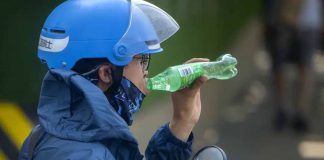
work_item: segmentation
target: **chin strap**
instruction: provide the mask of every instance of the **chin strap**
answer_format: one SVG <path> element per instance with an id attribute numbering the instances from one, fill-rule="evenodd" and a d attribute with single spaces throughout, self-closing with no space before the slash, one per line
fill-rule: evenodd
<path id="1" fill-rule="evenodd" d="M 113 70 L 112 71 L 112 78 L 113 82 L 112 84 L 106 92 L 103 93 L 106 95 L 106 96 L 109 102 L 118 114 L 120 114 L 120 108 L 117 106 L 111 103 L 113 102 L 109 101 L 110 98 L 108 97 L 114 97 L 117 93 L 122 80 L 123 74 L 123 70 L 124 66 L 115 66 L 117 67 Z"/>
<path id="2" fill-rule="evenodd" d="M 116 67 L 113 71 L 112 69 L 112 74 L 111 72 L 112 76 L 113 83 L 109 88 L 107 92 L 106 90 L 106 94 L 111 95 L 115 95 L 118 90 L 119 87 L 121 83 L 123 75 L 123 72 L 124 66 L 116 66 Z"/>

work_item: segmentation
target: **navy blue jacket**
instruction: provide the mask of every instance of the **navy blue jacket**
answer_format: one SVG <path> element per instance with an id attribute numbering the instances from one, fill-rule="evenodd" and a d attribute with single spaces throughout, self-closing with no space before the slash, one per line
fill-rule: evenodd
<path id="1" fill-rule="evenodd" d="M 45 134 L 43 134 L 35 147 L 33 153 L 33 159 L 38 160 L 62 160 L 66 159 L 71 160 L 90 160 L 94 159 L 98 160 L 115 159 L 126 160 L 133 159 L 131 160 L 144 159 L 139 151 L 137 142 L 126 123 L 115 111 L 99 88 L 81 76 L 72 71 L 68 71 L 59 69 L 55 69 L 49 71 L 44 78 L 39 102 L 38 111 L 40 126 L 45 130 Z M 178 160 L 187 159 L 192 155 L 191 147 L 193 138 L 192 133 L 187 143 L 178 139 L 171 133 L 167 124 L 157 130 L 150 141 L 145 153 L 145 158 L 149 160 L 151 159 L 158 160 L 163 159 Z M 21 150 L 19 159 L 28 159 L 29 142 L 30 135 L 25 142 Z"/>

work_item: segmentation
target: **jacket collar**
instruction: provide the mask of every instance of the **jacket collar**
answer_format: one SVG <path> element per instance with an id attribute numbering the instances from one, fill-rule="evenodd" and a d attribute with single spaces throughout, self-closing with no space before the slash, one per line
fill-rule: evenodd
<path id="1" fill-rule="evenodd" d="M 48 133 L 61 138 L 82 141 L 88 142 L 109 139 L 120 139 L 137 143 L 134 137 L 130 131 L 126 122 L 120 117 L 109 103 L 103 92 L 95 85 L 80 75 L 70 70 L 56 69 L 52 69 L 45 75 L 42 86 L 39 103 L 38 110 L 39 119 L 40 123 Z"/>

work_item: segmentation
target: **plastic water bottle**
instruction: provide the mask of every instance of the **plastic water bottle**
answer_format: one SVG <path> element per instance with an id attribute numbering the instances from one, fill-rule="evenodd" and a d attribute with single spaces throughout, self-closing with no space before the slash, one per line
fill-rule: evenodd
<path id="1" fill-rule="evenodd" d="M 184 88 L 190 85 L 194 80 L 203 75 L 207 76 L 209 80 L 213 78 L 215 79 L 224 80 L 232 78 L 237 75 L 238 71 L 235 67 L 237 64 L 237 60 L 230 54 L 224 54 L 218 58 L 214 61 L 210 62 L 199 62 L 179 65 L 170 67 L 161 73 L 152 78 L 149 78 L 147 82 L 147 88 L 150 90 L 160 90 L 173 92 Z"/>

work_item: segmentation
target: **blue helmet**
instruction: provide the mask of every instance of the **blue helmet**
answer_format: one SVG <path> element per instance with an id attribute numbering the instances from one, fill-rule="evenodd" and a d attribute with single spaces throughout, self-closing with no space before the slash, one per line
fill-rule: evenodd
<path id="1" fill-rule="evenodd" d="M 180 28 L 175 20 L 160 8 L 142 0 L 68 0 L 63 3 L 53 10 L 47 19 L 41 31 L 38 49 L 38 56 L 42 62 L 47 63 L 49 68 L 58 68 L 71 69 L 78 60 L 85 58 L 107 58 L 113 64 L 117 66 L 123 66 L 128 64 L 132 59 L 134 55 L 142 53 L 149 54 L 157 53 L 162 51 L 160 43 L 172 36 Z"/>

